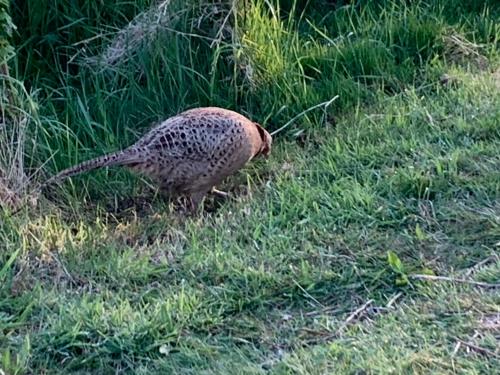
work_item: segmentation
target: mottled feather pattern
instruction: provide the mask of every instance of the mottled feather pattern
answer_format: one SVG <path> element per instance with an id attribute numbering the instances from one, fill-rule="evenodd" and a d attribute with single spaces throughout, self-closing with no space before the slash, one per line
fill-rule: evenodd
<path id="1" fill-rule="evenodd" d="M 164 192 L 170 195 L 186 194 L 190 197 L 194 208 L 196 208 L 206 193 L 225 178 L 238 170 L 254 157 L 262 153 L 267 156 L 271 150 L 272 139 L 268 132 L 258 125 L 242 115 L 232 111 L 215 107 L 208 107 L 189 110 L 166 120 L 154 127 L 133 145 L 124 150 L 97 158 L 67 169 L 50 179 L 47 183 L 55 182 L 70 176 L 105 166 L 124 165 L 155 180 Z"/>

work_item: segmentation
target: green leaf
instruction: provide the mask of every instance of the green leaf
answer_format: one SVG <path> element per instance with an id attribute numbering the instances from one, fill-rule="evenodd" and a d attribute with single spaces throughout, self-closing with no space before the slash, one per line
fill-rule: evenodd
<path id="1" fill-rule="evenodd" d="M 395 252 L 392 251 L 388 251 L 388 262 L 393 271 L 399 273 L 404 273 L 404 267 L 401 261 Z"/>
<path id="2" fill-rule="evenodd" d="M 402 274 L 397 277 L 395 282 L 396 286 L 405 286 L 409 284 L 409 280 L 407 276 L 408 275 Z"/>
<path id="3" fill-rule="evenodd" d="M 20 251 L 20 248 L 13 253 L 11 255 L 0 271 L 0 281 L 3 281 L 4 276 L 6 275 L 12 264 L 14 262 L 18 255 Z"/>
<path id="4" fill-rule="evenodd" d="M 426 240 L 427 236 L 418 223 L 415 228 L 415 232 L 416 238 L 420 241 Z"/>
<path id="5" fill-rule="evenodd" d="M 436 275 L 434 271 L 433 270 L 428 268 L 426 268 L 422 269 L 419 273 L 421 274 L 434 276 Z"/>

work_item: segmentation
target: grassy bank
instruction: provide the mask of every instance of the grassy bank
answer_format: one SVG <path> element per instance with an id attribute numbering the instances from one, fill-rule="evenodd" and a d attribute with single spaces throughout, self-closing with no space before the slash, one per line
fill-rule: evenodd
<path id="1" fill-rule="evenodd" d="M 84 159 L 131 144 L 150 124 L 187 108 L 212 104 L 238 110 L 274 130 L 301 111 L 338 95 L 339 99 L 326 109 L 309 112 L 276 137 L 271 160 L 254 163 L 225 183 L 233 198 L 222 201 L 208 198 L 204 214 L 187 219 L 158 197 L 148 182 L 119 169 L 103 170 L 76 177 L 40 201 L 38 207 L 11 217 L 4 213 L 0 227 L 0 369 L 7 373 L 66 373 L 70 372 L 315 374 L 336 373 L 493 373 L 498 366 L 499 290 L 470 283 L 499 284 L 500 202 L 500 116 L 498 55 L 499 9 L 493 1 L 479 6 L 473 1 L 395 2 L 287 2 L 251 1 L 225 4 L 177 0 L 158 10 L 151 1 L 125 3 L 123 7 L 84 1 L 78 6 L 64 0 L 53 2 L 14 2 L 13 17 L 19 28 L 17 58 L 11 62 L 11 76 L 23 81 L 38 106 L 29 119 L 25 152 L 28 173 L 44 166 L 36 179 Z M 420 281 L 416 274 L 447 276 L 447 281 Z M 26 18 L 27 10 L 38 16 Z"/>

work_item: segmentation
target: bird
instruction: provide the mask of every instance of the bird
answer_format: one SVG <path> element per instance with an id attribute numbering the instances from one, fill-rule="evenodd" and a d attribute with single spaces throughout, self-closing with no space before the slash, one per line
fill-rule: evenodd
<path id="1" fill-rule="evenodd" d="M 222 180 L 238 171 L 248 162 L 254 158 L 261 155 L 267 158 L 271 152 L 272 136 L 261 125 L 234 111 L 217 107 L 201 107 L 185 111 L 167 119 L 155 126 L 132 145 L 122 150 L 104 155 L 81 163 L 64 170 L 47 180 L 42 186 L 60 182 L 66 178 L 99 168 L 111 166 L 124 166 L 149 178 L 157 184 L 164 196 L 187 196 L 191 211 L 197 211 L 206 194 L 211 191 L 226 195 L 215 188 Z"/>

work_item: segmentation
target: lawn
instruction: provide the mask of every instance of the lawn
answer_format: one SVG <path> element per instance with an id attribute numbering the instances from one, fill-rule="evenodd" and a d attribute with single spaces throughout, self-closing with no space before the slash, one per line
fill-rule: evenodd
<path id="1" fill-rule="evenodd" d="M 494 374 L 500 367 L 500 342 L 500 6 L 494 1 L 270 1 L 125 1 L 119 7 L 112 1 L 29 0 L 11 2 L 10 15 L 18 27 L 11 40 L 17 54 L 8 56 L 9 73 L 2 72 L 2 117 L 6 126 L 0 128 L 0 182 L 29 202 L 15 215 L 6 203 L 0 213 L 0 374 L 128 373 L 139 374 Z M 187 217 L 176 203 L 162 199 L 151 182 L 120 168 L 103 169 L 74 177 L 34 198 L 29 192 L 39 181 L 72 164 L 125 147 L 140 137 L 152 124 L 189 108 L 212 105 L 238 110 L 273 132 L 295 117 L 289 126 L 275 135 L 270 159 L 254 161 L 219 187 L 231 193 L 229 199 L 207 196 L 202 213 Z"/>

